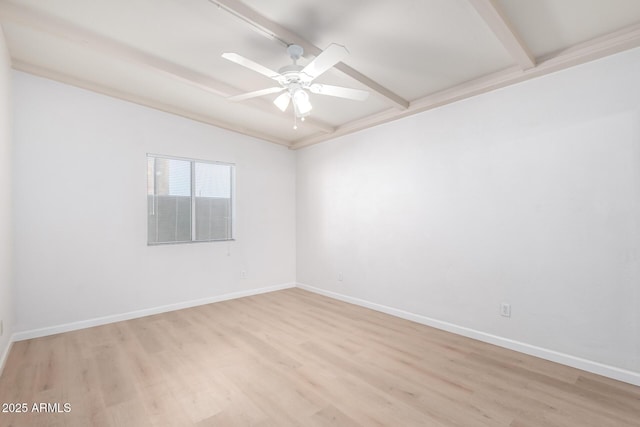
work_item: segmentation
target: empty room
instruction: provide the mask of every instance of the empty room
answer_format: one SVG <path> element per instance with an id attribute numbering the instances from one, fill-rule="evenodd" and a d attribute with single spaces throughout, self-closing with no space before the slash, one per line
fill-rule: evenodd
<path id="1" fill-rule="evenodd" d="M 0 427 L 73 426 L 231 426 L 640 427 L 640 1 L 636 0 L 188 0 L 0 0 Z"/>

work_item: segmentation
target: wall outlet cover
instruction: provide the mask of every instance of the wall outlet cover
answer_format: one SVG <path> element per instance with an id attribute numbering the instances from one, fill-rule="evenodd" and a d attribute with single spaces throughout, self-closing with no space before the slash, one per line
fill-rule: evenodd
<path id="1" fill-rule="evenodd" d="M 502 303 L 500 306 L 500 312 L 501 316 L 506 317 L 510 317 L 511 315 L 511 308 L 510 304 L 506 303 Z"/>

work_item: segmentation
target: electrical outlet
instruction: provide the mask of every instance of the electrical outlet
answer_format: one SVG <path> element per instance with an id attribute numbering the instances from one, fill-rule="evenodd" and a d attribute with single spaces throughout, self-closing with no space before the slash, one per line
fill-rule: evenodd
<path id="1" fill-rule="evenodd" d="M 337 277 L 338 281 L 341 282 L 343 281 L 343 274 L 344 273 L 340 272 Z"/>
<path id="2" fill-rule="evenodd" d="M 243 271 L 240 272 L 240 278 L 243 279 L 247 279 L 247 272 L 243 270 Z"/>
<path id="3" fill-rule="evenodd" d="M 500 306 L 500 312 L 501 316 L 506 317 L 511 317 L 511 308 L 510 304 L 506 303 L 502 303 Z"/>

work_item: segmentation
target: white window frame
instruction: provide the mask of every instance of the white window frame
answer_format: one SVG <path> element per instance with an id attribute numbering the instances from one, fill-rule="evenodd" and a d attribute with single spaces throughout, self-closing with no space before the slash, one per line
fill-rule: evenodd
<path id="1" fill-rule="evenodd" d="M 224 242 L 235 241 L 236 231 L 236 164 L 227 162 L 206 160 L 175 156 L 151 153 L 146 153 L 147 167 L 149 158 L 158 158 L 172 160 L 188 161 L 190 164 L 190 169 L 191 177 L 190 181 L 191 213 L 191 240 L 187 241 L 149 242 L 149 236 L 147 230 L 147 245 L 151 246 L 181 244 L 196 243 Z M 196 221 L 195 168 L 196 163 L 230 166 L 230 196 L 231 200 L 230 205 L 230 218 L 231 222 L 230 233 L 230 237 L 224 239 L 196 240 Z M 149 208 L 147 205 L 147 227 L 148 225 Z"/>

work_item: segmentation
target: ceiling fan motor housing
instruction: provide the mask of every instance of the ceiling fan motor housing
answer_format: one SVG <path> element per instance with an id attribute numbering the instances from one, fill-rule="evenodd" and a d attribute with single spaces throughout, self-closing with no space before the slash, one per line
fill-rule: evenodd
<path id="1" fill-rule="evenodd" d="M 302 82 L 301 72 L 304 67 L 300 65 L 295 64 L 291 64 L 283 67 L 278 70 L 279 74 L 285 77 L 286 81 L 285 86 L 290 85 L 288 84 Z"/>
<path id="2" fill-rule="evenodd" d="M 302 56 L 304 51 L 302 47 L 296 44 L 292 44 L 287 47 L 287 51 L 289 55 L 293 62 L 293 64 L 287 65 L 283 67 L 278 70 L 279 74 L 283 76 L 286 80 L 284 84 L 285 87 L 291 84 L 296 83 L 301 83 L 304 79 L 300 72 L 305 68 L 297 64 L 297 60 Z"/>

